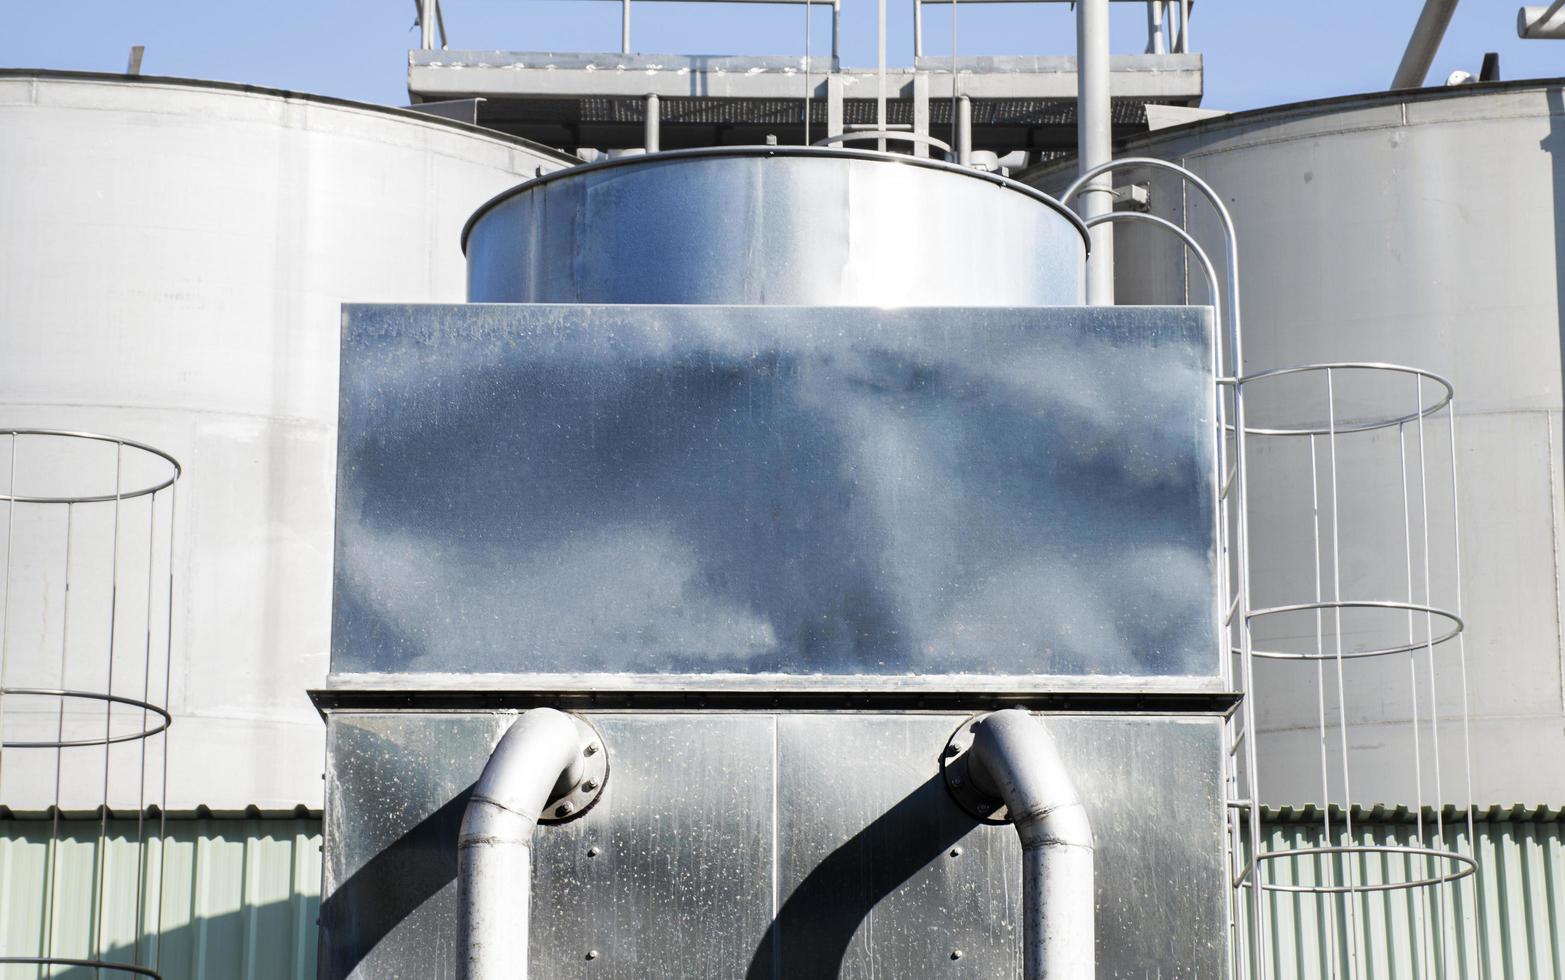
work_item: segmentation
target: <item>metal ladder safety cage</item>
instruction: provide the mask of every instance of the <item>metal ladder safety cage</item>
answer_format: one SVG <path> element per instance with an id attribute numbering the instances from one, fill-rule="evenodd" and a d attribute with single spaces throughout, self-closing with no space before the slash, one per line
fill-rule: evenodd
<path id="1" fill-rule="evenodd" d="M 42 870 L 38 908 L 6 911 L 11 922 L 28 924 L 10 935 L 31 935 L 35 945 L 0 945 L 0 966 L 33 966 L 53 977 L 55 967 L 91 969 L 95 975 L 160 977 L 167 787 L 177 485 L 183 469 L 172 455 L 138 441 L 93 433 L 30 428 L 1 429 L 6 533 L 0 596 L 0 797 L 8 801 L 5 817 L 26 816 L 48 821 L 47 837 L 10 840 L 8 858 Z"/>
<path id="2" fill-rule="evenodd" d="M 1478 903 L 1466 655 L 1461 614 L 1460 541 L 1453 386 L 1439 375 L 1404 365 L 1357 362 L 1322 363 L 1245 373 L 1243 363 L 1237 232 L 1227 207 L 1210 185 L 1184 166 L 1153 158 L 1121 158 L 1083 172 L 1060 196 L 1067 205 L 1101 175 L 1133 167 L 1171 173 L 1211 204 L 1222 230 L 1226 274 L 1221 278 L 1204 248 L 1183 226 L 1148 212 L 1118 211 L 1089 217 L 1088 227 L 1115 222 L 1148 224 L 1176 236 L 1197 261 L 1226 344 L 1215 349 L 1220 548 L 1224 575 L 1225 675 L 1243 698 L 1227 725 L 1228 851 L 1231 954 L 1250 980 L 1284 976 L 1282 951 L 1268 943 L 1268 916 L 1312 914 L 1324 921 L 1332 977 L 1377 976 L 1363 923 L 1372 916 L 1371 904 L 1389 894 L 1413 890 L 1418 976 L 1449 975 L 1455 958 L 1463 976 L 1486 976 L 1474 914 Z M 1359 663 L 1406 655 L 1413 712 L 1416 841 L 1410 846 L 1372 844 L 1355 835 L 1352 819 L 1348 677 Z M 1257 703 L 1267 684 L 1256 674 L 1257 660 L 1277 664 L 1284 685 L 1289 667 L 1313 662 L 1320 746 L 1323 846 L 1275 846 L 1262 829 Z M 1402 590 L 1361 593 L 1343 587 L 1341 477 L 1343 439 L 1380 440 L 1394 434 L 1400 523 Z M 1307 523 L 1312 557 L 1305 595 L 1264 607 L 1256 604 L 1251 556 L 1257 552 L 1250 529 L 1252 439 L 1271 479 L 1288 478 L 1268 443 L 1278 440 L 1305 446 L 1313 490 Z M 1439 718 L 1441 663 L 1455 658 L 1454 693 L 1459 696 L 1466 827 L 1451 827 L 1445 819 Z M 1446 604 L 1438 605 L 1431 521 L 1439 507 L 1448 523 Z M 1442 421 L 1445 439 L 1446 510 L 1431 499 L 1430 445 Z M 1427 787 L 1421 724 L 1427 721 L 1433 779 Z M 1328 721 L 1332 686 L 1336 696 L 1336 729 Z M 1305 630 L 1265 628 L 1292 619 Z M 1381 858 L 1378 877 L 1358 872 Z M 1392 616 L 1400 622 L 1393 640 L 1386 629 Z M 1246 389 L 1260 413 L 1247 415 Z M 1280 633 L 1304 644 L 1270 642 Z M 1433 822 L 1423 815 L 1433 803 Z"/>

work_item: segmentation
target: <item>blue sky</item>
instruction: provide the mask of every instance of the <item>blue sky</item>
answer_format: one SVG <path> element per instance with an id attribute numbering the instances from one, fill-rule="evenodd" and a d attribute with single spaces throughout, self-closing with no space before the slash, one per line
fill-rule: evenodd
<path id="1" fill-rule="evenodd" d="M 147 45 L 144 72 L 246 82 L 390 104 L 405 104 L 405 51 L 415 43 L 412 0 L 10 0 L 0 41 L 0 66 L 121 71 L 132 43 Z M 1423 0 L 1199 0 L 1192 22 L 1193 46 L 1207 57 L 1207 107 L 1237 109 L 1384 88 L 1394 70 Z M 619 43 L 619 4 L 586 0 L 443 0 L 452 48 L 613 51 Z M 800 54 L 804 43 L 801 10 L 741 4 L 643 3 L 634 8 L 634 48 L 645 52 Z M 1520 41 L 1515 35 L 1515 0 L 1469 0 L 1460 7 L 1429 78 L 1436 83 L 1457 67 L 1477 72 L 1484 51 L 1498 51 L 1505 79 L 1565 75 L 1565 41 Z M 1074 48 L 1072 13 L 1062 3 L 973 6 L 960 8 L 959 37 L 962 54 L 1058 54 Z M 873 67 L 875 4 L 870 0 L 843 0 L 844 63 Z M 904 64 L 911 59 L 911 0 L 889 0 L 889 61 Z M 1144 5 L 1115 4 L 1115 51 L 1138 51 L 1146 38 Z M 926 9 L 926 54 L 949 52 L 949 7 Z M 818 53 L 828 48 L 827 18 L 818 10 L 812 44 Z"/>

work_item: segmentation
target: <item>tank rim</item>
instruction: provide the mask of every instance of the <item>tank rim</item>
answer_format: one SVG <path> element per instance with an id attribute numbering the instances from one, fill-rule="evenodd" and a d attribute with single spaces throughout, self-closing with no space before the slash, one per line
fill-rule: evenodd
<path id="1" fill-rule="evenodd" d="M 932 159 L 864 149 L 814 146 L 773 146 L 765 145 L 691 148 L 615 158 L 563 168 L 525 181 L 494 196 L 477 208 L 464 225 L 461 234 L 461 249 L 466 256 L 470 234 L 478 222 L 494 209 L 512 198 L 531 191 L 541 185 L 601 170 L 640 165 L 655 162 L 722 157 L 811 157 L 831 159 L 852 159 L 893 163 L 949 172 L 984 180 L 995 185 L 1021 193 L 1055 210 L 1075 228 L 1083 243 L 1084 255 L 1091 252 L 1090 233 L 1083 221 L 1075 212 L 1052 196 L 1012 178 Z"/>
<path id="2" fill-rule="evenodd" d="M 182 76 L 146 74 L 137 75 L 69 69 L 22 67 L 0 67 L 0 80 L 33 80 L 45 82 L 80 82 L 126 88 L 162 88 L 256 96 L 288 102 L 297 102 L 365 113 L 451 130 L 470 136 L 487 138 L 503 145 L 522 148 L 554 162 L 570 165 L 574 158 L 557 148 L 495 129 L 425 112 L 414 106 L 397 106 L 299 90 L 257 84 Z"/>

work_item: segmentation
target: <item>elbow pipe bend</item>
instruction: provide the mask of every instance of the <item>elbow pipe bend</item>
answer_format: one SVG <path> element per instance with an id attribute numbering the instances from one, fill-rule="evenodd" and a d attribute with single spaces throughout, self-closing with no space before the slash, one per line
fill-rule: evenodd
<path id="1" fill-rule="evenodd" d="M 1095 973 L 1095 917 L 1094 846 L 1089 817 L 1047 728 L 1023 708 L 996 711 L 978 720 L 967 760 L 967 772 L 974 789 L 1003 802 L 1021 840 L 1023 852 L 1023 964 L 1025 980 L 1091 980 Z"/>
<path id="2" fill-rule="evenodd" d="M 527 969 L 532 843 L 535 830 L 551 801 L 585 787 L 588 757 L 598 751 L 589 726 L 565 713 L 541 707 L 520 714 L 494 748 L 464 812 L 457 841 L 458 887 L 458 977 L 462 980 L 526 979 Z"/>
<path id="3" fill-rule="evenodd" d="M 1064 845 L 1093 850 L 1093 838 L 1086 811 L 1047 728 L 1024 709 L 1018 708 L 994 712 L 981 720 L 977 728 L 968 765 L 975 789 L 1003 801 L 1025 847 Z"/>

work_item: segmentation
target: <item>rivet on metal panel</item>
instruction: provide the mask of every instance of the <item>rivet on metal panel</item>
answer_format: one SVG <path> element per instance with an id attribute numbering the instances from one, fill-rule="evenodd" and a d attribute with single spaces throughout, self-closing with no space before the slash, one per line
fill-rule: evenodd
<path id="1" fill-rule="evenodd" d="M 574 812 L 574 807 L 569 801 L 558 804 L 555 811 L 557 817 L 564 817 L 569 815 Z"/>
<path id="2" fill-rule="evenodd" d="M 584 747 L 583 752 L 584 756 L 594 756 L 599 750 L 599 744 L 596 742 L 591 742 Z"/>
<path id="3" fill-rule="evenodd" d="M 587 950 L 586 957 L 587 960 L 594 960 L 598 958 L 600 954 L 598 950 L 594 949 Z"/>
<path id="4" fill-rule="evenodd" d="M 955 858 L 961 856 L 963 849 L 959 846 L 958 846 L 951 849 L 950 853 L 950 857 Z"/>
<path id="5" fill-rule="evenodd" d="M 963 951 L 959 949 L 951 951 L 950 958 L 953 960 L 957 960 L 961 959 L 963 955 Z"/>
<path id="6" fill-rule="evenodd" d="M 587 852 L 587 856 L 590 858 L 598 856 L 601 852 L 600 848 L 596 846 L 591 846 Z"/>
<path id="7" fill-rule="evenodd" d="M 598 783 L 596 779 L 588 778 L 582 782 L 581 787 L 583 791 L 590 792 L 598 788 Z"/>

